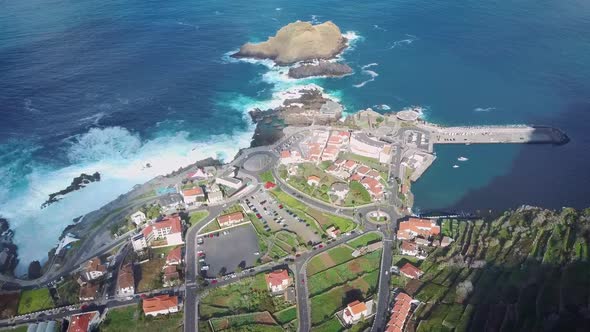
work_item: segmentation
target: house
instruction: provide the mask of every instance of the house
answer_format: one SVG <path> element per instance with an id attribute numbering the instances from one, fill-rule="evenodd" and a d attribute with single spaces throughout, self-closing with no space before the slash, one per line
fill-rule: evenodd
<path id="1" fill-rule="evenodd" d="M 170 287 L 178 284 L 180 280 L 180 276 L 176 266 L 171 265 L 169 266 L 165 266 L 163 270 L 162 277 L 163 286 L 166 287 Z"/>
<path id="2" fill-rule="evenodd" d="M 178 265 L 182 264 L 182 247 L 177 247 L 173 249 L 167 254 L 166 260 L 166 264 L 167 266 L 174 265 Z"/>
<path id="3" fill-rule="evenodd" d="M 131 215 L 130 218 L 132 222 L 138 226 L 145 222 L 147 219 L 146 215 L 141 211 L 137 211 Z"/>
<path id="4" fill-rule="evenodd" d="M 322 153 L 321 160 L 326 161 L 335 161 L 340 151 L 340 147 L 330 144 L 328 144 L 324 149 Z"/>
<path id="5" fill-rule="evenodd" d="M 406 255 L 415 256 L 418 254 L 418 248 L 416 244 L 406 240 L 405 239 L 402 243 L 400 247 L 402 255 Z"/>
<path id="6" fill-rule="evenodd" d="M 80 286 L 79 293 L 79 300 L 83 302 L 86 301 L 91 301 L 95 300 L 98 294 L 99 286 L 98 284 L 88 283 L 83 284 L 85 285 Z"/>
<path id="7" fill-rule="evenodd" d="M 67 332 L 86 332 L 93 331 L 97 327 L 100 322 L 100 315 L 98 311 L 91 311 L 93 312 L 79 313 L 81 314 L 72 315 L 69 320 L 69 324 Z"/>
<path id="8" fill-rule="evenodd" d="M 343 163 L 342 168 L 343 168 L 350 173 L 351 173 L 355 170 L 358 165 L 355 161 L 351 160 L 348 160 Z"/>
<path id="9" fill-rule="evenodd" d="M 440 232 L 440 226 L 436 225 L 435 221 L 428 219 L 423 219 L 411 217 L 406 221 L 402 221 L 399 225 L 399 229 L 397 233 L 397 238 L 401 240 L 407 240 L 415 238 L 417 236 L 421 236 L 425 238 L 429 238 L 431 236 L 438 235 Z"/>
<path id="10" fill-rule="evenodd" d="M 204 201 L 205 195 L 202 189 L 202 188 L 198 186 L 190 189 L 181 190 L 181 194 L 186 205 L 193 205 L 200 202 Z"/>
<path id="11" fill-rule="evenodd" d="M 101 263 L 100 258 L 96 257 L 89 260 L 86 264 L 83 274 L 86 280 L 91 281 L 99 278 L 105 274 L 107 270 L 106 266 L 102 264 Z"/>
<path id="12" fill-rule="evenodd" d="M 298 174 L 299 166 L 297 165 L 289 165 L 287 171 L 289 177 L 294 176 L 296 176 Z"/>
<path id="13" fill-rule="evenodd" d="M 265 189 L 270 190 L 276 187 L 276 184 L 272 182 L 268 181 L 267 181 L 264 186 Z"/>
<path id="14" fill-rule="evenodd" d="M 407 263 L 401 268 L 400 269 L 400 273 L 406 277 L 413 279 L 418 279 L 422 276 L 424 272 L 413 265 L 409 263 Z"/>
<path id="15" fill-rule="evenodd" d="M 280 163 L 283 164 L 289 164 L 298 163 L 302 161 L 301 155 L 298 151 L 294 150 L 288 151 L 290 150 L 282 150 L 280 154 Z"/>
<path id="16" fill-rule="evenodd" d="M 333 226 L 330 226 L 326 231 L 327 235 L 330 237 L 334 239 L 338 237 L 340 234 L 341 233 L 339 229 L 338 229 Z"/>
<path id="17" fill-rule="evenodd" d="M 349 188 L 348 184 L 341 182 L 337 182 L 332 185 L 331 189 L 331 193 L 339 198 L 339 199 L 344 200 L 349 192 Z"/>
<path id="18" fill-rule="evenodd" d="M 349 303 L 345 309 L 343 310 L 342 317 L 346 325 L 352 325 L 358 322 L 369 315 L 369 309 L 365 302 L 361 302 L 357 300 L 355 302 Z"/>
<path id="19" fill-rule="evenodd" d="M 151 298 L 147 298 L 143 299 L 142 305 L 143 311 L 146 316 L 152 316 L 165 315 L 171 313 L 175 313 L 179 311 L 179 305 L 177 296 L 164 295 L 159 295 Z"/>
<path id="20" fill-rule="evenodd" d="M 240 189 L 243 185 L 242 180 L 237 178 L 231 177 L 221 177 L 216 179 L 216 183 L 220 185 L 223 185 L 230 188 L 235 189 Z"/>
<path id="21" fill-rule="evenodd" d="M 177 214 L 172 216 L 169 216 L 159 221 L 144 228 L 141 233 L 144 237 L 147 245 L 152 245 L 153 240 L 159 240 L 157 245 L 153 246 L 162 247 L 183 244 L 181 219 Z M 138 244 L 144 245 L 139 238 L 134 237 L 134 242 L 138 240 Z"/>
<path id="22" fill-rule="evenodd" d="M 381 199 L 383 196 L 383 187 L 381 183 L 377 180 L 373 179 L 374 178 L 364 177 L 360 182 L 370 194 L 373 199 Z"/>
<path id="23" fill-rule="evenodd" d="M 288 271 L 284 269 L 279 269 L 281 270 L 276 270 L 266 274 L 265 275 L 266 282 L 269 289 L 272 293 L 277 293 L 285 291 L 287 288 L 291 284 L 291 280 L 289 276 Z"/>
<path id="24" fill-rule="evenodd" d="M 404 330 L 404 326 L 409 316 L 411 308 L 411 302 L 413 299 L 408 295 L 404 293 L 400 293 L 396 296 L 393 309 L 391 311 L 391 315 L 389 320 L 386 326 L 385 332 L 401 332 Z"/>
<path id="25" fill-rule="evenodd" d="M 223 193 L 217 184 L 211 184 L 207 189 L 207 201 L 211 204 L 219 202 L 223 200 Z"/>
<path id="26" fill-rule="evenodd" d="M 244 214 L 240 211 L 239 211 L 227 214 L 218 217 L 217 220 L 220 227 L 226 227 L 242 222 L 244 219 Z"/>
<path id="27" fill-rule="evenodd" d="M 148 244 L 146 239 L 143 233 L 139 233 L 139 234 L 134 235 L 131 240 L 134 251 L 137 252 L 142 251 L 148 247 Z"/>
<path id="28" fill-rule="evenodd" d="M 157 201 L 160 206 L 165 210 L 173 210 L 183 206 L 183 196 L 178 193 L 169 193 L 159 197 Z"/>
<path id="29" fill-rule="evenodd" d="M 451 244 L 454 240 L 452 238 L 445 236 L 444 236 L 440 242 L 440 246 L 443 247 L 445 247 Z"/>
<path id="30" fill-rule="evenodd" d="M 312 175 L 307 178 L 307 184 L 311 186 L 315 186 L 319 185 L 320 179 L 318 176 Z"/>
<path id="31" fill-rule="evenodd" d="M 414 237 L 414 242 L 419 245 L 424 246 L 429 246 L 431 245 L 431 241 L 428 240 L 420 237 L 416 237 L 415 239 Z"/>
<path id="32" fill-rule="evenodd" d="M 135 284 L 133 266 L 133 264 L 129 263 L 122 267 L 119 271 L 117 279 L 117 289 L 116 294 L 121 297 L 133 295 L 135 290 L 134 286 Z"/>

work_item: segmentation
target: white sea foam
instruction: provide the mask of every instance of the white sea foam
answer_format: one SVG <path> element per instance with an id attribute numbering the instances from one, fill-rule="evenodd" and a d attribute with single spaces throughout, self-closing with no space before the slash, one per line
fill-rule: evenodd
<path id="1" fill-rule="evenodd" d="M 379 105 L 374 105 L 373 108 L 380 110 L 384 110 L 386 111 L 391 109 L 391 107 L 389 105 L 385 104 L 377 104 Z"/>
<path id="2" fill-rule="evenodd" d="M 281 11 L 283 9 L 279 7 L 278 7 L 274 9 L 277 11 Z"/>
<path id="3" fill-rule="evenodd" d="M 358 84 L 354 84 L 353 86 L 357 88 L 360 88 L 364 86 L 368 83 L 374 81 L 379 75 L 377 72 L 367 69 L 378 65 L 377 63 L 371 63 L 361 67 L 362 71 L 363 74 L 371 76 L 370 77 L 370 78 Z"/>
<path id="4" fill-rule="evenodd" d="M 374 29 L 383 31 L 387 31 L 387 29 L 383 28 L 376 24 L 372 26 L 374 27 Z"/>
<path id="5" fill-rule="evenodd" d="M 393 49 L 402 46 L 410 45 L 411 44 L 418 39 L 416 36 L 409 34 L 404 35 L 407 37 L 407 38 L 395 41 L 390 47 L 390 49 Z"/>
<path id="6" fill-rule="evenodd" d="M 484 108 L 478 107 L 473 110 L 475 112 L 491 112 L 495 110 L 497 109 L 494 107 L 488 107 Z"/>
<path id="7" fill-rule="evenodd" d="M 319 23 L 321 22 L 317 19 L 322 16 L 316 15 L 311 15 L 311 23 L 315 25 Z"/>

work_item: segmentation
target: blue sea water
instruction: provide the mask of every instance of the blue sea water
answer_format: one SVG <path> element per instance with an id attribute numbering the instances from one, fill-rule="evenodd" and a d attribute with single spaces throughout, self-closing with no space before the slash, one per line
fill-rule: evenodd
<path id="1" fill-rule="evenodd" d="M 573 141 L 564 146 L 438 146 L 436 162 L 415 185 L 416 210 L 448 209 L 481 210 L 511 208 L 523 203 L 552 207 L 588 205 L 590 189 L 590 140 L 586 134 L 590 117 L 590 4 L 586 1 L 368 1 L 248 1 L 128 0 L 76 1 L 6 0 L 0 4 L 0 214 L 8 217 L 15 231 L 21 259 L 20 271 L 33 259 L 44 259 L 63 229 L 74 218 L 96 208 L 147 179 L 208 156 L 231 158 L 239 148 L 248 146 L 254 129 L 246 113 L 252 106 L 271 106 L 282 89 L 301 84 L 316 83 L 343 102 L 349 112 L 384 104 L 395 110 L 411 105 L 425 106 L 427 120 L 447 125 L 529 123 L 555 125 L 566 131 Z M 342 57 L 355 69 L 355 74 L 341 79 L 319 79 L 300 82 L 286 80 L 267 64 L 228 60 L 227 54 L 246 41 L 262 41 L 282 26 L 297 19 L 318 22 L 332 20 L 351 36 L 358 37 Z M 104 180 L 70 195 L 45 210 L 38 209 L 49 193 L 65 188 L 75 175 L 99 170 Z M 456 169 L 451 168 L 459 155 L 470 158 Z M 155 167 L 145 170 L 147 161 Z"/>

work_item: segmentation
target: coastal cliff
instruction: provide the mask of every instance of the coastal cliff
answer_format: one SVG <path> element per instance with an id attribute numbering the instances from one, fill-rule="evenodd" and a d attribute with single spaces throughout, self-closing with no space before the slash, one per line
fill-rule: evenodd
<path id="1" fill-rule="evenodd" d="M 238 52 L 231 56 L 241 58 L 272 59 L 279 65 L 287 65 L 302 61 L 321 59 L 329 59 L 333 58 L 346 48 L 346 44 L 347 40 L 343 37 L 338 26 L 330 21 L 315 25 L 308 22 L 297 21 L 289 24 L 278 31 L 275 36 L 269 38 L 267 41 L 259 43 L 247 43 L 242 46 Z"/>

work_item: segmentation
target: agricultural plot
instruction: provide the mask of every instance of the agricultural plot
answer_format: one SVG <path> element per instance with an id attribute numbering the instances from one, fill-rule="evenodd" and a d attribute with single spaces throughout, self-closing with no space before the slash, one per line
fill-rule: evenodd
<path id="1" fill-rule="evenodd" d="M 54 303 L 48 288 L 39 288 L 41 289 L 29 290 L 25 290 L 21 293 L 19 302 L 18 307 L 18 314 L 20 315 L 52 308 L 54 307 Z"/>
<path id="2" fill-rule="evenodd" d="M 353 240 L 348 242 L 348 246 L 349 245 L 354 248 L 359 248 L 367 245 L 372 243 L 380 241 L 382 237 L 379 233 L 375 233 L 371 232 L 363 235 Z"/>
<path id="3" fill-rule="evenodd" d="M 352 254 L 353 250 L 345 245 L 340 245 L 318 255 L 313 258 L 308 262 L 307 269 L 307 275 L 310 276 L 327 269 L 347 261 L 353 259 Z"/>
<path id="4" fill-rule="evenodd" d="M 179 332 L 183 331 L 183 314 L 179 313 L 163 315 L 154 318 L 148 317 L 150 318 L 145 317 L 137 305 L 133 305 L 125 307 L 109 309 L 105 319 L 100 326 L 100 332 L 159 332 L 164 331 Z"/>

